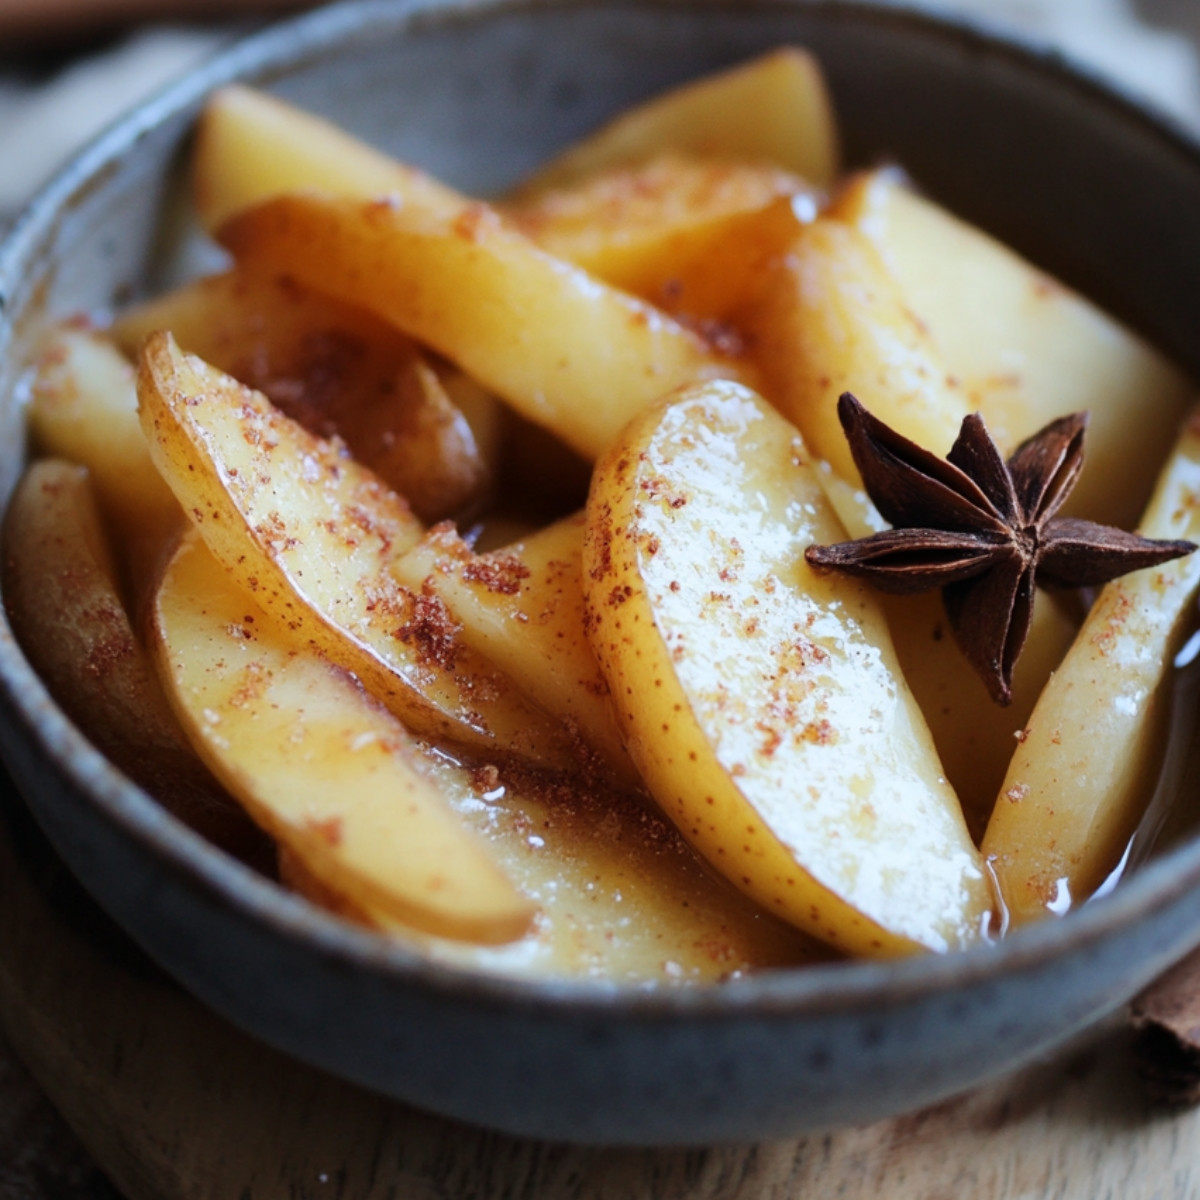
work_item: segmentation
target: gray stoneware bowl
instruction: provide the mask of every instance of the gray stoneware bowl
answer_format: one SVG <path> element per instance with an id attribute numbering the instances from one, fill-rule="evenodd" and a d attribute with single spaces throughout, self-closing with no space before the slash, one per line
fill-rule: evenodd
<path id="1" fill-rule="evenodd" d="M 647 994 L 584 985 L 507 983 L 434 966 L 324 916 L 202 843 L 104 762 L 51 702 L 4 626 L 0 633 L 0 744 L 12 775 L 60 854 L 102 905 L 182 983 L 240 1026 L 302 1059 L 416 1105 L 523 1135 L 591 1142 L 681 1143 L 765 1138 L 868 1121 L 931 1102 L 1016 1067 L 1112 1012 L 1200 940 L 1200 842 L 1192 838 L 1144 867 L 1108 897 L 992 948 L 892 963 L 849 963 L 767 974 L 717 987 Z M 190 123 L 213 86 L 238 78 L 272 88 L 464 187 L 484 191 L 503 185 L 612 111 L 657 89 L 786 41 L 817 51 L 832 83 L 852 163 L 897 156 L 933 194 L 1091 294 L 1200 375 L 1200 255 L 1180 252 L 1200 243 L 1200 146 L 1047 54 L 936 17 L 857 3 L 720 0 L 716 3 L 370 0 L 311 14 L 258 35 L 180 82 L 107 133 L 36 199 L 0 249 L 0 487 L 6 496 L 22 462 L 22 419 L 14 394 L 31 343 L 46 316 L 110 303 L 157 283 L 164 213 Z"/>

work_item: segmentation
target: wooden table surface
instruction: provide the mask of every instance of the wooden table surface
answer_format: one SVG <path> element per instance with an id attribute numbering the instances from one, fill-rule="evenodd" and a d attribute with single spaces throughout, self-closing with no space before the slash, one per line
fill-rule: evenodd
<path id="1" fill-rule="evenodd" d="M 0 1021 L 31 1074 L 67 1121 L 65 1125 L 6 1047 L 0 1047 L 0 1200 L 461 1200 L 782 1200 L 803 1197 L 886 1200 L 1090 1200 L 1107 1197 L 1136 1200 L 1200 1197 L 1200 1111 L 1164 1112 L 1150 1105 L 1136 1080 L 1128 1031 L 1120 1021 L 1060 1055 L 995 1085 L 921 1112 L 859 1129 L 760 1145 L 684 1150 L 582 1148 L 521 1140 L 459 1125 L 380 1098 L 291 1061 L 241 1034 L 170 982 L 95 908 L 58 862 L 22 807 L 10 794 L 0 796 Z"/>

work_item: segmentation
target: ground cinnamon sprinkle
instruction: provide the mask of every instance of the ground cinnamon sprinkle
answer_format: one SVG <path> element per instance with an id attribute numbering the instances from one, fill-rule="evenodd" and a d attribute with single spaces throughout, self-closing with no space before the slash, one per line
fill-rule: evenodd
<path id="1" fill-rule="evenodd" d="M 334 846 L 340 845 L 344 837 L 344 828 L 343 821 L 340 817 L 334 816 L 324 819 L 309 819 L 307 823 L 308 827 L 329 845 Z"/>
<path id="2" fill-rule="evenodd" d="M 485 554 L 476 557 L 464 565 L 461 576 L 465 582 L 480 584 L 493 594 L 514 595 L 520 593 L 522 581 L 531 575 L 530 569 L 515 555 L 496 555 Z"/>
<path id="3" fill-rule="evenodd" d="M 485 795 L 496 791 L 500 784 L 500 771 L 494 763 L 488 763 L 475 767 L 472 771 L 470 777 L 471 786 L 477 792 Z"/>
<path id="4" fill-rule="evenodd" d="M 415 648 L 423 664 L 436 666 L 448 672 L 455 670 L 460 646 L 457 636 L 459 628 L 443 601 L 427 586 L 419 593 L 408 593 L 407 618 L 395 629 L 395 636 L 402 642 Z"/>
<path id="5" fill-rule="evenodd" d="M 84 673 L 99 682 L 108 678 L 122 666 L 134 649 L 134 641 L 123 609 L 101 600 L 86 614 L 87 618 L 103 628 L 104 633 L 89 645 L 83 667 Z M 70 569 L 59 574 L 64 594 L 68 594 L 76 578 L 81 588 L 85 583 L 83 573 Z"/>

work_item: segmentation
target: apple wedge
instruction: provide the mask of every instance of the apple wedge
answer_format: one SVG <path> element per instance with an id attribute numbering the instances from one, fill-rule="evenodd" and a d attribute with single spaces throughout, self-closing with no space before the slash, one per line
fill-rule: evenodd
<path id="1" fill-rule="evenodd" d="M 561 188 L 613 167 L 636 163 L 662 151 L 689 152 L 718 159 L 771 163 L 799 175 L 820 188 L 834 184 L 839 171 L 839 138 L 832 104 L 818 60 L 804 49 L 785 46 L 733 67 L 678 86 L 629 109 L 546 164 L 521 186 L 519 196 L 528 197 L 549 188 Z"/>
<path id="2" fill-rule="evenodd" d="M 926 719 L 947 778 L 956 793 L 975 844 L 982 839 L 995 804 L 995 799 L 1018 744 L 1017 740 L 1046 685 L 1066 655 L 1076 634 L 1077 625 L 1050 596 L 1039 592 L 1025 644 L 1013 671 L 1011 703 L 1004 707 L 996 704 L 951 634 L 940 594 L 932 592 L 914 596 L 881 596 L 888 618 L 889 629 L 906 680 Z"/>
<path id="3" fill-rule="evenodd" d="M 150 658 L 135 633 L 119 594 L 117 571 L 88 471 L 79 465 L 48 457 L 31 465 L 19 481 L 6 511 L 3 535 L 3 587 L 5 607 L 17 641 L 49 691 L 87 738 L 118 768 L 188 826 L 223 849 L 247 861 L 263 864 L 271 860 L 266 841 L 196 756 L 175 719 Z"/>
<path id="4" fill-rule="evenodd" d="M 664 818 L 649 811 L 642 800 L 598 786 L 594 778 L 555 782 L 549 787 L 534 775 L 474 771 L 432 754 L 427 764 L 443 795 L 517 886 L 537 905 L 537 915 L 524 937 L 504 944 L 469 943 L 419 935 L 387 914 L 349 902 L 345 894 L 314 884 L 286 852 L 280 857 L 283 880 L 315 902 L 397 938 L 435 961 L 531 979 L 589 979 L 609 986 L 676 987 L 720 982 L 751 972 L 837 959 L 829 947 L 771 915 L 715 874 Z"/>
<path id="5" fill-rule="evenodd" d="M 311 650 L 298 650 L 290 636 L 234 582 L 194 530 L 189 531 L 165 571 L 153 604 L 154 650 L 172 702 L 196 748 L 252 816 L 269 833 L 301 859 L 316 878 L 415 927 L 448 937 L 500 943 L 521 936 L 534 916 L 534 905 L 512 885 L 482 844 L 461 822 L 422 766 L 421 756 L 405 729 L 347 673 Z"/>
<path id="6" fill-rule="evenodd" d="M 887 614 L 889 630 L 905 679 L 925 718 L 947 778 L 957 795 L 969 830 L 976 845 L 982 839 L 1000 786 L 1016 748 L 1016 739 L 1050 677 L 1069 649 L 1079 624 L 1052 597 L 1039 592 L 1026 641 L 1013 673 L 1011 704 L 997 705 L 951 634 L 941 593 L 928 592 L 911 596 L 880 594 L 879 599 Z M 818 474 L 826 494 L 851 539 L 866 537 L 888 527 L 864 491 L 853 488 L 822 463 Z"/>
<path id="7" fill-rule="evenodd" d="M 449 525 L 436 527 L 392 564 L 394 576 L 414 591 L 426 590 L 441 599 L 458 624 L 462 640 L 507 673 L 542 708 L 566 722 L 622 784 L 637 787 L 641 782 L 626 752 L 610 708 L 607 687 L 585 631 L 581 565 L 584 517 L 582 512 L 554 523 L 497 551 L 476 555 Z"/>
<path id="8" fill-rule="evenodd" d="M 402 587 L 390 572 L 390 562 L 417 541 L 423 530 L 403 500 L 345 454 L 340 444 L 315 437 L 277 411 L 265 397 L 182 351 L 162 332 L 146 340 L 139 373 L 141 416 L 154 461 L 215 555 L 249 593 L 296 636 L 298 646 L 309 645 L 352 672 L 407 724 L 427 734 L 494 752 L 524 754 L 562 766 L 576 763 L 566 731 L 524 698 L 518 687 L 459 641 L 454 623 L 437 599 Z"/>
<path id="9" fill-rule="evenodd" d="M 441 219 L 401 205 L 356 202 L 329 195 L 306 193 L 276 198 L 233 218 L 220 229 L 219 238 L 243 267 L 263 273 L 290 275 L 313 288 L 364 307 L 455 363 L 525 417 L 549 429 L 586 457 L 594 458 L 641 407 L 675 385 L 713 377 L 740 378 L 744 367 L 662 312 L 552 256 L 503 223 L 494 210 L 480 205 L 456 219 Z"/>
<path id="10" fill-rule="evenodd" d="M 36 453 L 68 460 L 87 467 L 101 508 L 115 538 L 114 553 L 136 589 L 157 570 L 157 559 L 168 538 L 182 525 L 183 518 L 175 499 L 153 465 L 137 415 L 137 390 L 134 370 L 113 342 L 104 335 L 81 325 L 65 324 L 53 329 L 36 362 L 29 412 L 29 426 Z"/>
<path id="11" fill-rule="evenodd" d="M 843 538 L 796 430 L 748 389 L 721 381 L 684 390 L 634 421 L 597 467 L 588 504 L 584 554 L 584 585 L 591 640 L 608 682 L 631 755 L 661 807 L 712 866 L 771 911 L 847 952 L 878 956 L 957 948 L 977 940 L 989 915 L 990 895 L 982 865 L 895 658 L 876 596 L 855 581 L 815 573 L 803 559 L 806 545 Z"/>
<path id="12" fill-rule="evenodd" d="M 859 478 L 837 415 L 837 401 L 848 390 L 883 420 L 919 444 L 943 452 L 949 449 L 967 410 L 967 397 L 946 369 L 924 325 L 912 311 L 873 244 L 862 232 L 843 222 L 823 217 L 799 228 L 788 251 L 765 269 L 759 291 L 735 317 L 761 370 L 765 395 L 802 433 L 812 454 L 829 462 L 844 479 L 857 482 Z"/>
<path id="13" fill-rule="evenodd" d="M 435 366 L 413 341 L 356 305 L 341 303 L 288 279 L 235 270 L 202 278 L 124 312 L 113 325 L 110 335 L 135 359 L 146 337 L 160 329 L 170 330 L 181 348 L 265 394 L 278 408 L 319 436 L 341 436 L 354 457 L 402 495 L 423 520 L 435 521 L 457 515 L 480 501 L 490 484 L 496 450 L 487 406 L 475 402 L 473 411 L 481 436 L 448 394 L 444 378 L 460 391 L 457 372 L 447 365 Z"/>
<path id="14" fill-rule="evenodd" d="M 263 92 L 240 85 L 229 85 L 217 91 L 208 101 L 198 121 L 192 161 L 193 194 L 199 218 L 209 231 L 215 231 L 229 216 L 273 196 L 304 188 L 319 188 L 363 199 L 390 196 L 428 211 L 453 215 L 472 201 L 417 168 L 403 164 L 317 116 Z"/>
<path id="15" fill-rule="evenodd" d="M 611 169 L 580 181 L 573 187 L 544 191 L 525 203 L 501 208 L 504 218 L 551 254 L 576 264 L 607 283 L 640 296 L 671 311 L 705 314 L 694 302 L 704 262 L 735 236 L 744 242 L 743 253 L 754 259 L 754 215 L 784 199 L 795 216 L 813 218 L 819 200 L 803 179 L 768 163 L 714 160 L 672 152 L 659 154 L 644 163 Z"/>
<path id="16" fill-rule="evenodd" d="M 1151 346 L 1075 292 L 989 236 L 918 194 L 896 172 L 882 171 L 862 175 L 842 192 L 832 211 L 867 236 L 879 252 L 909 306 L 925 325 L 942 359 L 968 395 L 968 408 L 981 411 L 1005 454 L 1057 416 L 1088 410 L 1087 465 L 1062 512 L 1127 529 L 1139 520 L 1195 391 L 1194 383 Z"/>
<path id="17" fill-rule="evenodd" d="M 1192 622 L 1200 576 L 1200 554 L 1194 554 L 1116 579 L 1099 594 L 1064 661 L 1045 688 L 1023 732 L 996 802 L 982 845 L 1011 922 L 1018 924 L 1062 912 L 1089 897 L 1118 865 L 1152 793 L 1165 730 L 1169 673 L 1179 640 Z M 1163 470 L 1138 532 L 1149 538 L 1200 540 L 1200 416 L 1188 420 Z"/>

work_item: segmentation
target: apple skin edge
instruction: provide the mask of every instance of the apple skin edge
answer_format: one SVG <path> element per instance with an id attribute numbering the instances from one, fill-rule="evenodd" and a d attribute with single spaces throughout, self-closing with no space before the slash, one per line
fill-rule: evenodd
<path id="1" fill-rule="evenodd" d="M 957 948 L 976 941 L 988 923 L 991 899 L 983 867 L 892 650 L 877 597 L 854 581 L 818 575 L 803 562 L 803 547 L 840 529 L 794 428 L 749 390 L 735 383 L 717 382 L 684 389 L 634 421 L 597 467 L 588 506 L 583 569 L 589 630 L 632 755 L 661 807 L 712 866 L 769 910 L 848 953 L 877 956 Z"/>

